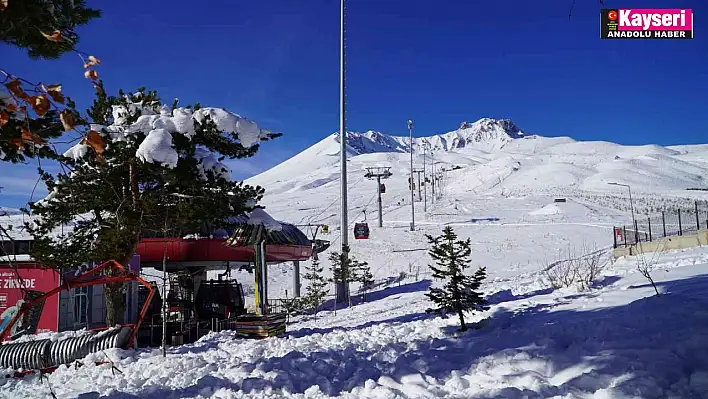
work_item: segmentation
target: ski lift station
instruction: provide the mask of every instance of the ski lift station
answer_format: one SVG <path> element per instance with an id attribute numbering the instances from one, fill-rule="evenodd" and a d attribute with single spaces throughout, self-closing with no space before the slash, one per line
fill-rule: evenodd
<path id="1" fill-rule="evenodd" d="M 140 242 L 132 262 L 128 265 L 101 265 L 102 271 L 94 274 L 93 269 L 58 272 L 37 263 L 29 256 L 32 240 L 26 236 L 2 243 L 4 256 L 0 260 L 0 336 L 6 342 L 0 346 L 0 366 L 33 369 L 32 364 L 15 364 L 26 355 L 2 356 L 3 351 L 25 351 L 24 344 L 10 342 L 23 335 L 44 332 L 86 329 L 96 331 L 106 329 L 104 285 L 111 282 L 125 282 L 128 288 L 123 295 L 126 305 L 124 331 L 102 335 L 111 341 L 100 347 L 159 346 L 162 340 L 163 313 L 167 327 L 167 342 L 173 345 L 192 342 L 210 331 L 226 329 L 236 330 L 238 335 L 255 338 L 282 334 L 285 330 L 285 314 L 267 296 L 268 266 L 292 261 L 294 269 L 293 294 L 300 296 L 299 262 L 308 260 L 328 247 L 328 241 L 308 237 L 294 225 L 274 220 L 261 209 L 255 209 L 250 215 L 234 218 L 236 229 L 205 229 L 197 234 L 184 237 L 144 236 Z M 255 313 L 248 314 L 245 306 L 244 291 L 239 281 L 228 279 L 228 272 L 233 269 L 245 269 L 251 273 L 255 289 Z M 162 281 L 150 283 L 139 277 L 144 268 L 153 268 L 167 276 L 167 298 L 163 297 Z M 225 271 L 216 279 L 207 279 L 207 271 Z M 84 346 L 98 347 L 96 343 L 86 341 Z M 109 275 L 104 269 L 121 268 Z M 42 360 L 43 366 L 58 366 Z M 64 360 L 71 361 L 69 353 Z"/>

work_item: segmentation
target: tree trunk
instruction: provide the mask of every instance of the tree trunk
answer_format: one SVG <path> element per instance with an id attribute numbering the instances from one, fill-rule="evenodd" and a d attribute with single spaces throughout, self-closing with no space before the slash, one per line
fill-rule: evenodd
<path id="1" fill-rule="evenodd" d="M 104 288 L 104 292 L 106 304 L 106 325 L 110 328 L 119 324 L 121 325 L 125 323 L 125 299 L 123 293 L 123 283 L 115 283 L 111 284 L 106 284 Z"/>
<path id="2" fill-rule="evenodd" d="M 116 325 L 125 323 L 125 297 L 124 293 L 125 283 L 112 283 L 104 285 L 104 293 L 106 304 L 106 326 L 111 327 Z M 125 256 L 116 260 L 127 269 L 137 248 L 141 235 L 141 226 L 132 226 L 132 237 L 126 239 Z M 139 212 L 139 204 L 138 199 L 139 189 L 136 174 L 136 166 L 131 162 L 129 166 L 128 185 L 127 189 L 129 190 L 134 212 Z M 114 275 L 113 270 L 109 270 L 107 274 L 109 276 Z"/>
<path id="3" fill-rule="evenodd" d="M 458 307 L 457 312 L 460 319 L 460 327 L 461 325 L 460 331 L 467 331 L 467 328 L 464 319 L 464 317 L 462 309 Z"/>
<path id="4" fill-rule="evenodd" d="M 125 313 L 126 307 L 124 291 L 125 287 L 125 283 L 112 283 L 104 285 L 104 293 L 106 304 L 106 324 L 108 327 L 112 327 L 118 324 L 125 324 Z M 134 237 L 133 242 L 130 247 L 132 249 L 121 259 L 117 259 L 118 262 L 127 269 L 135 253 L 139 239 L 139 234 L 135 234 Z M 114 275 L 114 271 L 110 269 L 107 273 L 108 277 Z"/>

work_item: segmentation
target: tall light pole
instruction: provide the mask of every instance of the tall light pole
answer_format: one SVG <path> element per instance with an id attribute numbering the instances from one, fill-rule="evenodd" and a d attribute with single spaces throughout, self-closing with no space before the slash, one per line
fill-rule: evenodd
<path id="1" fill-rule="evenodd" d="M 633 207 L 633 202 L 631 193 L 631 189 L 630 185 L 613 182 L 609 182 L 608 185 L 622 186 L 627 188 L 629 192 L 630 206 L 635 233 L 635 241 L 638 242 L 638 230 Z"/>
<path id="2" fill-rule="evenodd" d="M 340 116 L 340 151 L 341 183 L 341 255 L 343 274 L 346 274 L 346 269 L 348 265 L 348 217 L 347 186 L 346 131 L 345 96 L 345 0 L 341 0 L 340 9 Z M 349 289 L 348 282 L 343 281 L 336 284 L 336 298 L 337 302 L 344 302 L 348 300 Z"/>
<path id="3" fill-rule="evenodd" d="M 413 121 L 408 119 L 408 126 L 410 138 L 410 175 L 409 186 L 411 194 L 411 206 L 412 218 L 410 226 L 410 231 L 415 231 L 415 218 L 414 201 L 413 164 L 413 138 L 412 134 L 413 130 Z"/>
<path id="4" fill-rule="evenodd" d="M 436 201 L 436 190 L 435 192 L 436 184 L 436 178 L 435 165 L 434 154 L 431 148 L 431 154 L 432 180 L 432 202 L 435 203 Z M 439 191 L 439 186 L 438 189 Z"/>
<path id="5" fill-rule="evenodd" d="M 427 186 L 426 181 L 427 177 L 426 173 L 426 156 L 427 148 L 429 147 L 429 143 L 425 141 L 423 143 L 424 154 L 423 152 L 423 161 L 424 165 L 423 172 L 424 180 L 423 178 L 424 192 L 424 212 L 428 213 L 427 212 Z"/>

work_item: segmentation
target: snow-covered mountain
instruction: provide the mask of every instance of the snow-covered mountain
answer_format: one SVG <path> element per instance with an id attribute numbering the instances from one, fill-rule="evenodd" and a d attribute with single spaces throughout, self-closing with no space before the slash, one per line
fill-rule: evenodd
<path id="1" fill-rule="evenodd" d="M 486 161 L 485 156 L 480 158 L 475 155 L 497 152 L 515 140 L 527 136 L 510 120 L 503 120 L 484 118 L 473 123 L 463 122 L 458 129 L 441 134 L 424 137 L 414 137 L 413 150 L 419 158 L 425 153 L 444 159 L 447 154 L 465 153 L 463 163 L 477 163 Z M 281 192 L 296 188 L 312 188 L 325 184 L 335 178 L 334 174 L 325 171 L 338 164 L 340 157 L 340 133 L 335 132 L 314 145 L 271 169 L 251 178 L 246 182 L 265 186 L 271 192 Z M 367 160 L 375 163 L 384 159 L 404 159 L 403 154 L 409 154 L 411 145 L 409 137 L 393 136 L 371 130 L 366 132 L 347 132 L 347 157 L 351 160 Z"/>
<path id="2" fill-rule="evenodd" d="M 480 194 L 496 190 L 520 193 L 544 191 L 593 190 L 605 191 L 623 189 L 607 185 L 606 182 L 618 182 L 632 185 L 633 190 L 650 192 L 657 189 L 683 191 L 687 188 L 708 188 L 708 145 L 662 147 L 657 145 L 628 146 L 598 141 L 579 142 L 569 137 L 547 137 L 526 134 L 510 120 L 483 118 L 473 123 L 463 122 L 457 130 L 427 137 L 414 138 L 414 168 L 421 168 L 435 162 L 439 168 L 462 168 L 449 174 L 458 184 L 450 189 L 463 192 L 470 191 Z M 284 193 L 292 199 L 294 194 L 301 192 L 307 195 L 328 195 L 337 191 L 339 176 L 339 133 L 334 133 L 279 165 L 246 181 L 266 188 L 266 203 Z M 363 176 L 366 166 L 389 166 L 394 175 L 389 182 L 402 190 L 401 195 L 405 195 L 410 168 L 409 152 L 410 142 L 407 137 L 390 136 L 379 132 L 370 131 L 362 133 L 347 132 L 347 149 L 349 180 L 351 186 Z M 424 155 L 426 145 L 431 149 Z"/>
<path id="3" fill-rule="evenodd" d="M 513 139 L 524 137 L 524 133 L 510 120 L 506 119 L 502 120 L 483 118 L 473 123 L 463 122 L 458 129 L 447 133 L 425 137 L 418 137 L 414 138 L 413 148 L 415 152 L 421 153 L 427 148 L 433 151 L 451 151 L 468 147 L 490 151 L 502 148 Z M 363 133 L 353 132 L 347 132 L 347 139 L 348 155 L 359 155 L 380 152 L 410 152 L 410 137 L 391 136 L 371 130 Z M 336 132 L 330 136 L 336 143 L 340 142 L 340 134 Z"/>

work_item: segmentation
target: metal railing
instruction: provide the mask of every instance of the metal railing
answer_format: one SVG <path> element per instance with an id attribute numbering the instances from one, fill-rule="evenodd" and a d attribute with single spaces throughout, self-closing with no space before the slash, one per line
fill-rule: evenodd
<path id="1" fill-rule="evenodd" d="M 674 236 L 680 236 L 695 233 L 699 230 L 708 228 L 708 207 L 705 202 L 694 201 L 694 206 L 691 208 L 678 208 L 666 210 L 652 216 L 646 215 L 637 215 L 633 224 L 613 227 L 613 236 L 614 248 L 633 246 L 640 242 L 651 242 L 665 237 Z"/>

